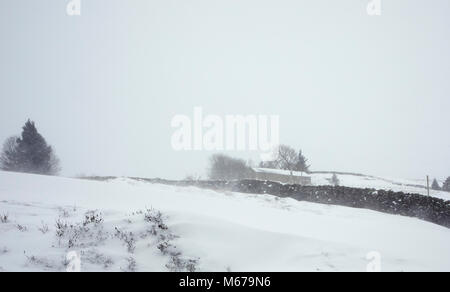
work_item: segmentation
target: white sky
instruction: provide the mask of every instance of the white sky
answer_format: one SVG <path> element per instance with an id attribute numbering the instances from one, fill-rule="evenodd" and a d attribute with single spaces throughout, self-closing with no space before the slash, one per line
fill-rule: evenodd
<path id="1" fill-rule="evenodd" d="M 369 17 L 365 11 L 368 0 L 291 0 L 82 0 L 81 17 L 68 17 L 65 11 L 68 0 L 0 0 L 0 141 L 19 132 L 27 117 L 35 120 L 40 131 L 55 148 L 63 163 L 64 175 L 87 174 L 182 178 L 189 173 L 203 174 L 211 152 L 174 152 L 171 147 L 171 118 L 178 113 L 192 116 L 194 106 L 202 106 L 206 114 L 280 114 L 281 142 L 303 149 L 314 170 L 350 171 L 390 177 L 421 178 L 428 174 L 439 179 L 450 175 L 450 81 L 450 0 L 382 0 L 383 9 L 381 17 Z M 257 160 L 257 153 L 230 153 Z"/>

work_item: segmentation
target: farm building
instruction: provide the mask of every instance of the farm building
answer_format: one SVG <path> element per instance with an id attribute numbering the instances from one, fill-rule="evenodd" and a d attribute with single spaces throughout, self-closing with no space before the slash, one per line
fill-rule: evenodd
<path id="1" fill-rule="evenodd" d="M 283 183 L 290 184 L 311 185 L 311 177 L 306 176 L 302 173 L 294 171 L 292 172 L 285 170 L 272 169 L 264 168 L 252 168 L 253 174 L 252 179 L 265 180 Z"/>

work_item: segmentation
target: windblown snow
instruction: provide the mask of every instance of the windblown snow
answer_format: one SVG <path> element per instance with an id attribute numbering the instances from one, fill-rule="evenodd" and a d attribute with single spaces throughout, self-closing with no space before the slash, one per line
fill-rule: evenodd
<path id="1" fill-rule="evenodd" d="M 369 268 L 378 267 L 383 271 L 450 271 L 450 229 L 412 218 L 385 214 L 368 210 L 309 203 L 266 195 L 253 195 L 151 184 L 127 179 L 117 179 L 105 182 L 0 172 L 0 271 L 64 271 L 73 265 L 69 256 L 75 253 L 79 258 L 82 271 L 365 271 Z"/>

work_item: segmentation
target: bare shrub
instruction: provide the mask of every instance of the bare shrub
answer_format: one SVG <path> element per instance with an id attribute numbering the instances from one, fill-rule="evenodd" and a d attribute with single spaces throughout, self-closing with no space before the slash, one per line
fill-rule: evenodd
<path id="1" fill-rule="evenodd" d="M 171 246 L 171 244 L 166 241 L 162 242 L 157 245 L 157 247 L 161 252 L 164 256 L 165 255 L 169 254 L 169 250 Z"/>
<path id="2" fill-rule="evenodd" d="M 197 259 L 183 259 L 178 256 L 172 256 L 170 261 L 166 266 L 170 271 L 175 272 L 195 272 L 198 261 Z"/>
<path id="3" fill-rule="evenodd" d="M 19 224 L 16 225 L 17 229 L 21 232 L 26 232 L 28 230 L 27 227 Z"/>
<path id="4" fill-rule="evenodd" d="M 43 234 L 45 234 L 49 232 L 49 226 L 43 222 L 41 222 L 41 226 L 37 229 Z"/>
<path id="5" fill-rule="evenodd" d="M 161 212 L 154 209 L 147 209 L 145 215 L 144 214 L 144 219 L 146 222 L 153 223 L 157 227 L 162 230 L 167 230 L 168 228 L 166 224 L 164 224 L 163 219 L 162 213 Z"/>
<path id="6" fill-rule="evenodd" d="M 147 233 L 154 236 L 158 236 L 157 241 L 157 247 L 160 252 L 164 255 L 170 257 L 170 261 L 166 266 L 170 271 L 179 272 L 194 272 L 198 263 L 198 259 L 186 259 L 182 257 L 182 253 L 170 242 L 177 237 L 169 232 L 168 226 L 164 223 L 164 219 L 162 213 L 154 209 L 147 209 L 144 215 L 144 220 L 147 222 L 152 224 L 150 229 L 147 230 Z"/>
<path id="7" fill-rule="evenodd" d="M 116 227 L 115 228 L 116 231 L 115 236 L 124 242 L 126 246 L 129 253 L 133 253 L 135 249 L 136 240 L 133 233 L 131 232 L 128 233 L 121 230 Z"/>
<path id="8" fill-rule="evenodd" d="M 79 247 L 92 246 L 97 244 L 102 241 L 106 240 L 108 234 L 103 231 L 103 225 L 102 227 L 103 220 L 102 216 L 94 211 L 90 211 L 86 213 L 85 218 L 81 223 L 74 224 L 70 224 L 60 219 L 57 220 L 56 225 L 56 236 L 58 239 L 61 247 L 62 240 L 67 240 L 67 248 Z"/>
<path id="9" fill-rule="evenodd" d="M 8 223 L 9 222 L 9 218 L 8 214 L 2 214 L 0 217 L 0 222 L 4 224 Z"/>
<path id="10" fill-rule="evenodd" d="M 45 268 L 50 270 L 54 270 L 58 269 L 58 265 L 46 258 L 34 256 L 26 256 L 27 260 L 27 263 L 33 265 Z"/>
<path id="11" fill-rule="evenodd" d="M 112 266 L 115 262 L 111 258 L 104 255 L 95 250 L 90 250 L 88 251 L 83 253 L 83 257 L 84 261 L 85 261 L 92 264 L 97 265 L 103 266 L 106 270 L 107 269 Z"/>
<path id="12" fill-rule="evenodd" d="M 136 272 L 137 268 L 137 264 L 135 259 L 132 257 L 130 257 L 126 259 L 128 264 L 127 265 L 126 269 L 123 271 L 128 272 Z"/>
<path id="13" fill-rule="evenodd" d="M 70 217 L 70 211 L 68 209 L 60 208 L 59 209 L 59 217 L 67 218 Z"/>
<path id="14" fill-rule="evenodd" d="M 103 218 L 101 213 L 97 213 L 97 211 L 89 211 L 85 213 L 85 218 L 83 224 L 83 226 L 88 226 L 86 225 L 92 224 L 99 225 L 103 223 Z"/>
<path id="15" fill-rule="evenodd" d="M 62 219 L 57 219 L 55 227 L 56 227 L 56 235 L 60 240 L 66 234 L 68 227 L 68 223 L 61 220 Z"/>

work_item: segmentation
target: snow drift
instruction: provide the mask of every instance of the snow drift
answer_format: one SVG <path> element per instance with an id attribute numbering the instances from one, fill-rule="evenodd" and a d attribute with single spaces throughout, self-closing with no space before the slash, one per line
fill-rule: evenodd
<path id="1" fill-rule="evenodd" d="M 366 256 L 376 251 L 381 257 L 381 271 L 450 271 L 450 232 L 447 228 L 412 218 L 380 213 L 368 210 L 303 202 L 273 196 L 211 191 L 190 187 L 181 187 L 153 184 L 126 179 L 119 179 L 103 182 L 0 172 L 0 214 L 8 218 L 0 223 L 0 271 L 58 271 L 66 269 L 68 251 L 81 255 L 81 271 L 173 271 L 177 270 L 214 271 L 365 271 L 370 262 Z"/>

